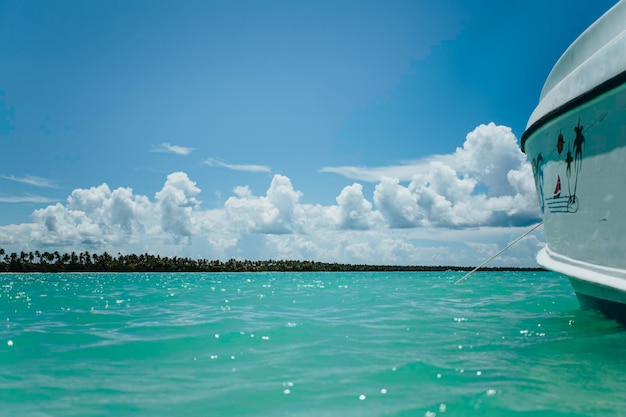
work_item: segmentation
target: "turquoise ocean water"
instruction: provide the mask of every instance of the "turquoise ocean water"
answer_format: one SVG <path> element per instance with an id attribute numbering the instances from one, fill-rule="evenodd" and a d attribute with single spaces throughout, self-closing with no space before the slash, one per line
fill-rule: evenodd
<path id="1" fill-rule="evenodd" d="M 0 274 L 0 416 L 176 416 L 429 416 L 626 416 L 626 332 L 622 326 L 594 312 L 581 310 L 566 278 L 549 272 L 477 272 L 461 285 L 452 284 L 462 273 L 400 273 L 119 274 Z"/>

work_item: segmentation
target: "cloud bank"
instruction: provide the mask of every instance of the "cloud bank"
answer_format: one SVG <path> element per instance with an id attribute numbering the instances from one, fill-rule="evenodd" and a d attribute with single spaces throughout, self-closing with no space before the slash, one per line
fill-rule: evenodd
<path id="1" fill-rule="evenodd" d="M 374 172 L 379 176 L 371 200 L 364 194 L 362 185 L 358 182 L 345 186 L 336 199 L 336 204 L 327 206 L 301 203 L 302 192 L 294 188 L 290 177 L 274 174 L 264 195 L 257 196 L 246 186 L 238 186 L 219 209 L 203 209 L 201 202 L 201 189 L 185 172 L 175 172 L 168 175 L 161 189 L 151 197 L 135 194 L 131 188 L 123 187 L 112 190 L 105 184 L 90 188 L 74 190 L 64 204 L 59 203 L 34 211 L 31 224 L 0 226 L 0 247 L 30 250 L 52 247 L 65 251 L 147 252 L 207 258 L 308 259 L 330 262 L 381 264 L 472 265 L 484 254 L 485 258 L 521 233 L 521 228 L 540 220 L 531 169 L 509 128 L 491 124 L 479 126 L 467 136 L 463 145 L 450 155 L 440 155 L 402 166 L 402 170 L 411 166 L 412 176 L 393 177 L 394 169 L 372 168 L 349 171 L 364 181 L 370 181 Z M 532 235 L 500 261 L 515 264 L 529 264 L 541 242 Z M 325 172 L 350 172 L 343 168 Z"/>

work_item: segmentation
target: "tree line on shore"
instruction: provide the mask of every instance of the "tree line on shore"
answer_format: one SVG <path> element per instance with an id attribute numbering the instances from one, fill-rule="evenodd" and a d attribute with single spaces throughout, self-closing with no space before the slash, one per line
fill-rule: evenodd
<path id="1" fill-rule="evenodd" d="M 146 253 L 138 255 L 134 254 L 111 256 L 107 251 L 101 254 L 85 252 L 76 253 L 42 252 L 38 251 L 32 252 L 9 253 L 0 247 L 0 272 L 11 272 L 16 273 L 27 272 L 263 272 L 270 271 L 293 272 L 383 271 L 470 271 L 472 267 L 462 266 L 458 267 L 448 266 L 403 266 L 327 263 L 321 262 L 293 260 L 241 260 L 231 259 L 227 261 L 200 259 L 195 260 L 185 257 L 163 257 Z M 542 268 L 502 267 L 488 267 L 481 270 L 503 271 L 524 270 L 538 270 Z"/>

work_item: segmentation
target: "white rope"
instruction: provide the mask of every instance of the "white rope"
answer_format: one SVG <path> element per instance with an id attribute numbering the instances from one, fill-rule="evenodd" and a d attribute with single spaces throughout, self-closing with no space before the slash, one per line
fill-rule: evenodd
<path id="1" fill-rule="evenodd" d="M 459 284 L 460 282 L 464 280 L 476 271 L 495 258 L 515 244 L 521 240 L 540 226 L 544 224 L 541 222 L 532 227 L 532 228 L 520 236 L 494 255 L 488 259 L 468 273 L 461 278 L 456 281 L 455 284 Z"/>

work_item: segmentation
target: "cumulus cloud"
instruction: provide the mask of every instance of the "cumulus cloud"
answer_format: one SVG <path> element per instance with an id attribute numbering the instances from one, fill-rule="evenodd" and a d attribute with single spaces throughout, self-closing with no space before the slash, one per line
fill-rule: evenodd
<path id="1" fill-rule="evenodd" d="M 374 199 L 377 207 L 385 217 L 391 227 L 398 228 L 419 226 L 420 220 L 420 215 L 415 195 L 411 193 L 409 189 L 400 185 L 398 178 L 383 177 L 377 186 L 374 195 Z"/>
<path id="2" fill-rule="evenodd" d="M 392 227 L 455 227 L 523 225 L 539 220 L 539 212 L 536 203 L 536 195 L 530 167 L 509 127 L 491 124 L 481 125 L 467 135 L 465 143 L 452 154 L 435 156 L 416 164 L 414 173 L 407 185 L 402 185 L 397 177 L 382 177 L 375 190 L 374 199 L 376 205 Z"/>
<path id="3" fill-rule="evenodd" d="M 405 162 L 395 166 L 377 167 L 325 167 L 320 171 L 336 173 L 351 179 L 376 183 L 373 202 L 391 228 L 432 227 L 459 227 L 525 225 L 540 220 L 536 201 L 536 193 L 529 164 L 517 143 L 517 139 L 509 127 L 490 124 L 480 125 L 467 135 L 462 147 L 457 148 L 454 153 L 446 155 L 436 155 L 417 161 Z"/>
<path id="4" fill-rule="evenodd" d="M 162 190 L 156 193 L 155 197 L 157 202 L 156 209 L 160 214 L 161 226 L 164 231 L 169 233 L 177 239 L 181 237 L 188 237 L 192 235 L 193 221 L 192 213 L 194 209 L 198 207 L 200 203 L 196 198 L 200 191 L 195 182 L 191 181 L 185 173 L 181 172 L 176 172 L 169 175 Z"/>
<path id="5" fill-rule="evenodd" d="M 194 234 L 195 212 L 200 204 L 196 197 L 200 191 L 185 173 L 177 172 L 168 176 L 163 187 L 155 196 L 155 201 L 151 201 L 148 197 L 134 194 L 131 188 L 122 187 L 112 190 L 105 184 L 95 187 L 74 190 L 68 198 L 66 204 L 59 203 L 34 211 L 32 215 L 33 222 L 24 238 L 29 242 L 28 246 L 49 246 L 54 245 L 78 249 L 86 247 L 111 249 L 154 240 L 161 241 L 169 239 L 178 242 Z M 0 232 L 0 241 L 7 239 L 9 229 L 2 228 Z M 207 218 L 203 216 L 200 220 Z"/>
<path id="6" fill-rule="evenodd" d="M 225 168 L 230 170 L 248 172 L 267 173 L 271 173 L 271 168 L 267 166 L 262 165 L 246 164 L 230 164 L 219 160 L 214 158 L 209 158 L 204 159 L 204 163 L 209 166 Z"/>
<path id="7" fill-rule="evenodd" d="M 375 227 L 376 224 L 382 223 L 382 216 L 377 212 L 372 211 L 372 204 L 364 197 L 361 184 L 355 183 L 344 188 L 336 199 L 338 206 L 338 217 L 337 222 L 340 228 L 354 230 L 366 230 Z"/>
<path id="8" fill-rule="evenodd" d="M 100 228 L 100 226 L 94 219 L 89 217 L 85 212 L 76 210 L 71 210 L 59 203 L 40 210 L 36 210 L 33 214 L 33 219 L 39 227 L 34 232 L 32 236 L 34 240 L 40 242 L 44 245 L 51 245 L 56 244 L 63 246 L 75 242 L 78 244 L 100 244 L 106 242 L 106 236 Z"/>
<path id="9" fill-rule="evenodd" d="M 265 196 L 254 197 L 249 189 L 240 187 L 235 189 L 236 196 L 228 198 L 225 203 L 224 208 L 229 219 L 232 223 L 245 230 L 256 233 L 278 234 L 291 233 L 295 231 L 296 225 L 294 221 L 294 216 L 301 193 L 294 190 L 289 178 L 281 175 L 275 175 Z"/>
<path id="10" fill-rule="evenodd" d="M 131 188 L 121 188 L 111 191 L 105 183 L 97 187 L 74 190 L 68 198 L 66 206 L 59 203 L 34 211 L 32 216 L 36 226 L 32 234 L 32 239 L 45 245 L 53 245 L 55 242 L 62 245 L 78 244 L 91 245 L 95 246 L 118 243 L 139 238 L 143 230 L 141 206 L 149 207 L 150 203 L 146 197 L 133 195 Z M 151 218 L 149 214 L 143 218 Z"/>
<path id="11" fill-rule="evenodd" d="M 65 203 L 59 203 L 34 211 L 31 224 L 0 226 L 0 247 L 14 247 L 18 250 L 55 246 L 58 250 L 126 252 L 148 251 L 165 255 L 177 254 L 188 256 L 227 259 L 231 257 L 248 258 L 253 254 L 259 258 L 308 259 L 331 262 L 394 264 L 434 264 L 459 265 L 474 264 L 488 252 L 504 245 L 523 232 L 522 228 L 539 218 L 531 170 L 509 128 L 491 124 L 479 126 L 467 136 L 465 143 L 452 154 L 436 156 L 416 163 L 409 179 L 390 176 L 380 176 L 370 199 L 364 194 L 362 185 L 356 182 L 343 188 L 332 205 L 306 204 L 301 202 L 303 193 L 295 188 L 287 176 L 274 174 L 264 195 L 257 195 L 246 185 L 235 187 L 223 206 L 212 209 L 202 209 L 200 198 L 201 190 L 184 172 L 171 172 L 153 198 L 135 194 L 131 188 L 123 187 L 112 190 L 105 184 L 72 192 Z M 520 253 L 528 264 L 541 241 L 529 239 L 507 253 L 509 263 L 520 263 Z"/>
<path id="12" fill-rule="evenodd" d="M 480 125 L 467 135 L 463 146 L 457 149 L 451 158 L 447 158 L 448 164 L 459 171 L 474 178 L 480 183 L 485 185 L 489 195 L 507 195 L 514 191 L 508 177 L 509 172 L 523 169 L 523 165 L 528 165 L 525 155 L 521 151 L 517 143 L 517 139 L 509 127 L 496 125 L 492 123 L 486 125 Z"/>
<path id="13" fill-rule="evenodd" d="M 158 145 L 153 146 L 151 151 L 153 152 L 172 153 L 185 156 L 188 155 L 196 149 L 192 148 L 175 145 L 171 145 L 170 143 L 165 142 Z"/>

